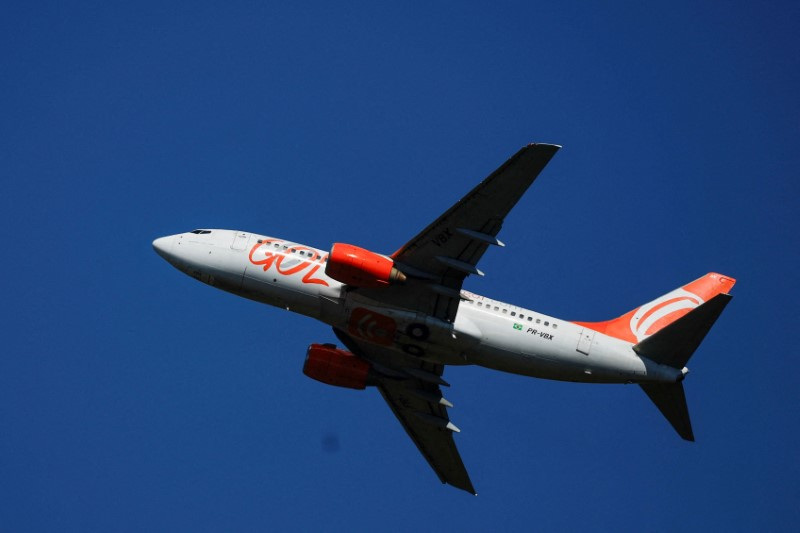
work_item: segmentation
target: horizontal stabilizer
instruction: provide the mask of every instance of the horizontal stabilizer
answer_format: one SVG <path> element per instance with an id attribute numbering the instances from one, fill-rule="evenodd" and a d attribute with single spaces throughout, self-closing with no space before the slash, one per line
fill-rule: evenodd
<path id="1" fill-rule="evenodd" d="M 682 438 L 689 441 L 695 441 L 694 437 L 682 382 L 675 383 L 646 383 L 640 384 L 641 387 L 655 405 Z"/>
<path id="2" fill-rule="evenodd" d="M 680 369 L 684 368 L 686 364 L 732 297 L 728 294 L 721 293 L 712 298 L 657 332 L 633 346 L 633 350 L 639 355 L 647 358 L 657 363 Z"/>

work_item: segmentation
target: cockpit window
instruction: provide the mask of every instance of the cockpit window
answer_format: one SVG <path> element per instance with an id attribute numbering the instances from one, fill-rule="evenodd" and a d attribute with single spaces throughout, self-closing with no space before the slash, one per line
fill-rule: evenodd
<path id="1" fill-rule="evenodd" d="M 209 230 L 205 230 L 197 229 L 192 231 L 189 233 L 196 234 L 209 234 L 212 232 Z"/>

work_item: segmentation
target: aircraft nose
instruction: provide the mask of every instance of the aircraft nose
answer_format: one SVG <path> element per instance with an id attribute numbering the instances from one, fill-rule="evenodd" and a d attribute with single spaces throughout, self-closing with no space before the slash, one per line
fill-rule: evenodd
<path id="1" fill-rule="evenodd" d="M 163 258 L 169 260 L 171 250 L 174 236 L 167 236 L 158 238 L 153 241 L 152 245 L 155 251 Z"/>

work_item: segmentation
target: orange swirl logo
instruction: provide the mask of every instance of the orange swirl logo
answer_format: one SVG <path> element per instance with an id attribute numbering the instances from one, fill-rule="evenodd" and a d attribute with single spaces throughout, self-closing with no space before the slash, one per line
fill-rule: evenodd
<path id="1" fill-rule="evenodd" d="M 391 345 L 397 328 L 396 322 L 390 317 L 377 313 L 365 308 L 356 308 L 352 313 L 348 325 L 348 329 L 349 333 L 355 336 L 380 345 Z"/>
<path id="2" fill-rule="evenodd" d="M 704 303 L 703 299 L 696 295 L 683 289 L 678 289 L 641 307 L 633 314 L 630 320 L 630 330 L 639 342 L 665 326 L 673 322 L 693 309 Z"/>

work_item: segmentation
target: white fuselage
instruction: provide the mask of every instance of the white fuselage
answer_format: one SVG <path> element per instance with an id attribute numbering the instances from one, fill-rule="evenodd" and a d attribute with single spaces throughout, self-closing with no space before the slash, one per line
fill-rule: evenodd
<path id="1" fill-rule="evenodd" d="M 184 233 L 157 239 L 154 243 L 157 252 L 179 270 L 205 283 L 240 296 L 286 309 L 317 319 L 361 339 L 441 364 L 474 364 L 511 373 L 565 381 L 620 383 L 657 381 L 674 382 L 682 378 L 681 370 L 657 364 L 636 354 L 629 343 L 570 322 L 464 291 L 455 320 L 451 323 L 366 298 L 325 274 L 326 251 L 266 236 L 228 230 L 201 230 L 206 233 Z"/>

